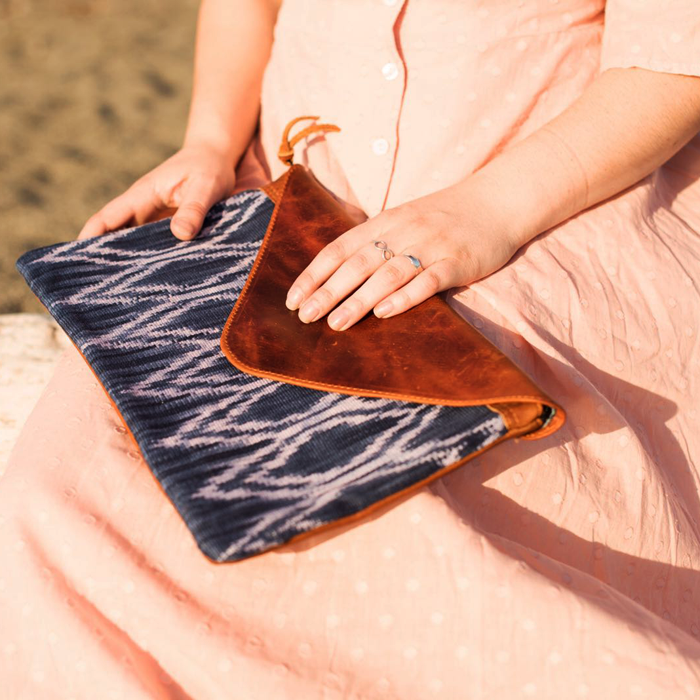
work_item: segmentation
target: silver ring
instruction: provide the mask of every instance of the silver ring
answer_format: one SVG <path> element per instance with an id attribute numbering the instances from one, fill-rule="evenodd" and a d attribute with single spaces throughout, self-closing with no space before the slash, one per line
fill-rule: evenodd
<path id="1" fill-rule="evenodd" d="M 403 255 L 404 255 L 409 258 L 415 269 L 417 273 L 418 272 L 422 266 L 422 265 L 419 259 L 409 254 L 404 253 Z"/>
<path id="2" fill-rule="evenodd" d="M 373 241 L 374 247 L 382 251 L 383 260 L 387 261 L 391 259 L 394 255 L 393 251 L 388 248 L 386 242 L 381 240 Z"/>

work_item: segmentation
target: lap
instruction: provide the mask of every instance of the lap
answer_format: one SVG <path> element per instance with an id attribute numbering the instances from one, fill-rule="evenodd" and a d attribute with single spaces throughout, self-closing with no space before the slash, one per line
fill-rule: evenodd
<path id="1" fill-rule="evenodd" d="M 669 658 L 693 659 L 695 640 L 590 574 L 526 545 L 478 527 L 472 514 L 460 512 L 459 495 L 445 478 L 356 522 L 238 563 L 218 565 L 206 559 L 149 471 L 96 380 L 75 350 L 69 350 L 23 431 L 0 487 L 1 536 L 4 555 L 1 612 L 5 649 L 0 655 L 1 676 L 23 697 L 91 697 L 98 681 L 104 698 L 223 697 L 235 682 L 240 698 L 311 698 L 322 686 L 330 697 L 377 698 L 391 691 L 396 697 L 462 697 L 468 677 L 474 695 L 511 697 L 543 690 L 562 694 L 573 682 L 594 697 L 609 697 L 612 685 L 680 697 L 699 671 L 690 665 L 668 675 Z M 584 642 L 606 636 L 615 653 Z"/>

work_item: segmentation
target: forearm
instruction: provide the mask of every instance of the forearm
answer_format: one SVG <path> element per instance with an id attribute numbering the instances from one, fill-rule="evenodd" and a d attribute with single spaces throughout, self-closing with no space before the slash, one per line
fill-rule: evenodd
<path id="1" fill-rule="evenodd" d="M 632 68 L 607 70 L 593 82 L 580 97 L 558 116 L 525 139 L 500 154 L 462 182 L 471 194 L 486 200 L 520 245 L 542 232 L 584 209 L 612 196 L 639 181 L 671 157 L 700 130 L 700 78 Z"/>
<path id="2" fill-rule="evenodd" d="M 197 27 L 192 97 L 184 145 L 205 144 L 214 146 L 226 152 L 235 164 L 243 154 L 253 135 L 258 120 L 263 73 L 269 57 L 273 40 L 273 32 L 279 0 L 202 0 Z"/>

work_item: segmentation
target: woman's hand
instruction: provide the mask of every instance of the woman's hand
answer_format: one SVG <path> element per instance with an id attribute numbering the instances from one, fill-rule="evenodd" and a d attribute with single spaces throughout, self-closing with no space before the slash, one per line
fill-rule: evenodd
<path id="1" fill-rule="evenodd" d="M 297 278 L 289 290 L 286 304 L 291 310 L 299 309 L 299 318 L 304 322 L 313 322 L 332 310 L 328 318 L 330 328 L 344 331 L 373 309 L 376 316 L 383 318 L 403 312 L 442 290 L 467 284 L 486 276 L 504 266 L 521 245 L 504 225 L 496 211 L 486 205 L 467 180 L 385 211 L 345 232 L 321 251 Z M 373 241 L 383 241 L 394 254 L 387 262 Z M 413 255 L 423 266 L 417 270 L 405 254 Z"/>
<path id="2" fill-rule="evenodd" d="M 87 220 L 77 238 L 82 239 L 101 235 L 108 231 L 133 225 L 138 225 L 167 216 L 174 211 L 170 227 L 175 236 L 183 240 L 190 240 L 199 232 L 206 214 L 212 205 L 232 192 L 235 184 L 235 174 L 233 161 L 230 152 L 211 145 L 198 144 L 185 146 L 167 160 L 135 182 L 130 188 L 107 204 Z"/>

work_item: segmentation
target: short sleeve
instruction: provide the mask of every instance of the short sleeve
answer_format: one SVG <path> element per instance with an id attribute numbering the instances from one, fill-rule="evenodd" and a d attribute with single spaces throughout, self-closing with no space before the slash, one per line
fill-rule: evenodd
<path id="1" fill-rule="evenodd" d="M 615 67 L 630 67 L 635 66 L 663 72 L 700 76 L 700 0 L 606 0 L 601 54 L 600 71 Z"/>

